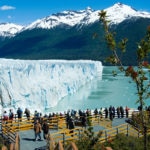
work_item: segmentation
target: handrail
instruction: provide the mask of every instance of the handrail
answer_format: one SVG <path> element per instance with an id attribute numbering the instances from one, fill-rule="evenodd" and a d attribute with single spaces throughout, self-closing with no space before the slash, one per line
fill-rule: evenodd
<path id="1" fill-rule="evenodd" d="M 75 143 L 74 142 L 70 142 L 68 146 L 66 146 L 68 147 L 64 149 L 68 150 L 78 150 L 78 149 Z"/>
<path id="2" fill-rule="evenodd" d="M 15 138 L 15 142 L 11 142 L 9 146 L 9 149 L 11 150 L 20 150 L 20 138 L 18 133 L 17 133 Z M 8 148 L 6 146 L 2 146 L 2 150 L 8 150 Z"/>
<path id="3" fill-rule="evenodd" d="M 49 134 L 48 137 L 48 143 L 49 141 L 48 148 L 50 150 L 64 150 L 63 145 L 61 141 L 58 141 L 57 145 L 56 145 L 54 140 L 52 136 Z M 68 144 L 68 148 L 67 146 L 66 150 L 72 149 L 73 150 L 78 150 L 78 149 L 75 143 L 73 142 L 71 142 L 69 146 Z"/>
<path id="4" fill-rule="evenodd" d="M 9 142 L 13 142 L 14 144 L 16 136 L 16 132 L 10 128 L 12 127 L 7 125 L 8 124 L 3 124 L 2 127 L 2 136 L 8 139 Z"/>
<path id="5" fill-rule="evenodd" d="M 15 114 L 15 116 L 13 120 L 8 120 L 7 123 L 9 124 L 13 124 L 13 126 L 15 126 L 18 131 L 22 130 L 26 130 L 33 129 L 33 126 L 30 124 L 33 124 L 36 118 L 33 116 L 30 117 L 30 120 L 28 120 L 28 119 L 25 115 L 20 119 L 19 120 Z M 45 120 L 47 120 L 50 129 L 61 129 L 66 128 L 66 119 L 65 115 L 61 116 L 57 115 L 59 116 L 50 117 L 50 118 L 43 117 L 41 119 L 41 117 L 39 118 L 41 122 Z M 101 119 L 101 115 L 91 115 L 87 117 L 91 122 L 91 125 L 98 125 L 102 126 L 106 128 L 108 128 L 112 127 L 112 120 L 111 122 L 109 118 L 106 118 L 102 117 Z M 80 118 L 82 117 L 81 115 Z M 3 125 L 3 122 L 2 123 Z"/>
<path id="6" fill-rule="evenodd" d="M 55 150 L 64 150 L 62 143 L 61 144 L 60 140 L 54 149 Z"/>
<path id="7" fill-rule="evenodd" d="M 101 137 L 99 139 L 100 142 L 105 142 L 111 140 L 116 137 L 117 134 L 122 133 L 128 136 L 130 135 L 138 137 L 142 137 L 143 135 L 140 131 L 136 130 L 130 125 L 126 123 L 115 127 L 114 127 L 103 130 L 102 133 Z M 52 137 L 53 135 L 54 140 L 57 141 L 62 141 L 64 143 L 68 141 L 70 141 L 74 140 L 79 139 L 85 130 L 86 129 L 80 128 L 76 128 L 72 130 L 74 131 L 73 133 L 69 133 L 70 130 L 68 129 L 54 133 L 51 134 Z M 98 134 L 98 132 L 95 132 L 95 134 Z M 150 132 L 148 132 L 149 133 L 150 135 Z"/>
<path id="8" fill-rule="evenodd" d="M 55 142 L 53 138 L 50 134 L 48 134 L 47 141 L 47 148 L 50 150 L 54 150 L 55 146 Z"/>
<path id="9" fill-rule="evenodd" d="M 66 122 L 65 116 L 56 116 L 58 117 L 45 118 L 42 120 L 47 119 L 49 126 L 54 125 L 58 126 L 57 127 L 56 129 L 61 129 L 57 132 L 51 134 L 53 137 L 54 141 L 59 142 L 57 141 L 63 142 L 63 144 L 67 141 L 72 141 L 80 138 L 82 133 L 84 132 L 84 128 L 80 127 L 75 127 L 75 129 L 73 129 L 73 134 L 72 132 L 71 134 L 69 129 L 66 129 L 66 127 L 65 120 Z M 22 118 L 22 120 L 18 120 L 18 119 L 10 121 L 12 122 L 5 123 L 7 122 L 2 122 L 2 133 L 6 136 L 8 136 L 11 140 L 14 139 L 15 135 L 14 133 L 18 132 L 19 131 L 33 129 L 34 124 L 34 118 L 31 117 L 30 120 L 27 120 L 27 118 Z M 128 124 L 123 124 L 116 127 L 111 127 L 111 128 L 107 126 L 105 130 L 103 130 L 103 133 L 99 140 L 102 142 L 103 142 L 107 141 L 113 138 L 119 133 L 123 133 L 127 135 L 131 135 L 139 137 L 143 136 L 140 130 L 134 128 Z M 107 122 L 111 125 L 112 122 L 108 119 L 102 118 L 101 119 L 99 115 L 96 116 L 94 115 L 89 117 L 91 121 L 92 125 L 98 124 L 98 125 L 102 126 L 102 123 Z M 148 130 L 148 134 L 150 134 L 150 130 Z M 63 126 L 65 127 L 58 127 L 62 125 Z M 97 133 L 96 131 L 95 134 Z M 63 131 L 62 129 L 63 128 Z"/>
<path id="10" fill-rule="evenodd" d="M 52 149 L 56 148 L 56 143 L 57 141 L 60 149 L 62 142 L 63 144 L 63 145 L 68 141 L 73 142 L 73 140 L 75 140 L 79 139 L 85 130 L 84 128 L 80 127 L 73 129 L 73 133 L 70 133 L 70 130 L 68 129 L 57 131 L 59 132 L 52 133 L 48 136 L 48 140 L 46 141 L 50 142 L 50 146 L 54 148 Z M 130 125 L 126 123 L 115 127 L 114 127 L 103 130 L 103 132 L 99 140 L 101 142 L 111 141 L 117 134 L 122 133 L 126 134 L 128 137 L 128 135 L 132 135 L 138 137 L 139 137 L 143 136 L 140 131 L 139 131 L 135 129 Z M 20 141 L 19 136 L 20 135 L 16 134 L 15 138 L 15 142 L 13 139 L 13 141 L 15 144 L 15 150 L 19 150 L 20 149 L 19 145 Z M 5 126 L 7 128 L 9 128 L 9 130 L 4 131 L 5 135 L 7 135 L 9 131 L 9 133 L 14 133 L 12 129 L 6 124 L 2 125 Z M 11 138 L 11 136 L 13 135 L 9 134 Z M 75 146 L 72 146 L 72 150 L 73 148 Z M 97 132 L 94 133 L 97 134 Z M 150 132 L 147 133 L 150 134 Z M 12 147 L 14 147 L 13 145 Z M 76 150 L 75 148 L 74 150 Z"/>

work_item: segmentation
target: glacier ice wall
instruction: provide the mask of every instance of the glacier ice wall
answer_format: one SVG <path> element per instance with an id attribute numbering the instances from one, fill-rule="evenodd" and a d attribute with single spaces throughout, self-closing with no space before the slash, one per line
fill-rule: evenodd
<path id="1" fill-rule="evenodd" d="M 102 75 L 102 70 L 103 68 L 101 62 L 97 61 L 85 60 L 72 61 L 62 60 L 22 60 L 4 59 L 0 59 L 0 104 L 1 110 L 8 108 L 12 108 L 16 110 L 19 106 L 23 109 L 28 108 L 31 110 L 39 110 L 42 112 L 47 109 L 56 105 L 61 99 L 69 94 L 72 94 L 78 91 L 79 88 L 96 77 Z"/>

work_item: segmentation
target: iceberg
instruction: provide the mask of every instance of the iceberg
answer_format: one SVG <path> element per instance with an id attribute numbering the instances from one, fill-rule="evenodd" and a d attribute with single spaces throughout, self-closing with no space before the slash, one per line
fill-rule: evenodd
<path id="1" fill-rule="evenodd" d="M 0 108 L 2 113 L 4 109 L 11 109 L 15 110 L 20 106 L 23 110 L 28 107 L 32 112 L 36 110 L 43 112 L 47 109 L 56 106 L 59 101 L 64 97 L 70 94 L 74 94 L 83 86 L 88 82 L 92 80 L 97 77 L 102 77 L 102 73 L 103 69 L 102 63 L 99 61 L 85 60 L 31 60 L 6 59 L 0 59 Z"/>

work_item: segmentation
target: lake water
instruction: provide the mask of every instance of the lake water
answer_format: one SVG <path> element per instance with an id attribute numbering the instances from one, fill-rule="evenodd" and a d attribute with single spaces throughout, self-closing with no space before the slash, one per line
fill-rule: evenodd
<path id="1" fill-rule="evenodd" d="M 108 107 L 111 105 L 116 107 L 121 106 L 125 107 L 126 106 L 130 107 L 131 108 L 137 108 L 139 104 L 136 104 L 137 97 L 136 92 L 136 87 L 135 85 L 130 78 L 124 76 L 124 74 L 120 73 L 115 77 L 112 76 L 112 70 L 116 70 L 116 68 L 114 67 L 104 67 L 102 77 L 102 79 L 98 77 L 83 87 L 76 93 L 74 95 L 70 95 L 61 100 L 56 107 L 51 108 L 48 112 L 56 112 L 61 111 L 63 112 L 64 110 L 73 109 L 77 110 L 81 109 L 82 110 L 86 110 L 87 108 L 92 109 L 104 107 Z M 146 100 L 146 104 L 150 104 L 150 100 Z"/>

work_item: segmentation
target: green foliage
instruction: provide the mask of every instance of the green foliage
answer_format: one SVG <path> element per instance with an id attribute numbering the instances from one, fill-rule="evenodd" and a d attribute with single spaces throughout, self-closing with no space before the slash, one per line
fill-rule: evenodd
<path id="1" fill-rule="evenodd" d="M 40 29 L 28 30 L 20 33 L 16 36 L 12 38 L 8 38 L 0 40 L 0 57 L 6 58 L 29 59 L 65 59 L 72 60 L 85 59 L 98 60 L 102 61 L 103 65 L 114 65 L 116 61 L 113 57 L 109 58 L 112 59 L 112 64 L 104 59 L 109 56 L 110 52 L 104 37 L 104 31 L 102 25 L 97 22 L 94 23 L 86 26 L 81 26 L 83 27 L 78 26 L 71 28 L 67 26 L 58 27 L 51 29 Z M 136 65 L 137 61 L 135 51 L 137 45 L 132 43 L 138 43 L 141 38 L 146 34 L 145 29 L 150 23 L 150 19 L 146 19 L 138 18 L 134 19 L 126 20 L 118 25 L 113 25 L 108 29 L 113 32 L 108 35 L 107 39 L 109 39 L 109 43 L 113 49 L 117 44 L 117 51 L 121 60 L 123 64 L 128 65 Z M 113 43 L 110 42 L 113 36 L 115 37 Z M 126 51 L 127 52 L 122 55 L 122 51 Z M 124 45 L 126 44 L 126 50 Z M 127 41 L 126 39 L 131 39 Z"/>
<path id="2" fill-rule="evenodd" d="M 94 150 L 96 145 L 97 145 L 99 137 L 102 135 L 102 131 L 100 131 L 96 136 L 93 131 L 93 127 L 90 127 L 86 130 L 85 131 L 81 136 L 80 139 L 76 141 L 76 144 L 79 150 L 84 150 L 82 149 L 87 150 Z"/>
<path id="3" fill-rule="evenodd" d="M 1 150 L 3 146 L 9 147 L 9 143 L 6 141 L 0 136 L 0 148 Z"/>
<path id="4" fill-rule="evenodd" d="M 118 134 L 114 139 L 110 140 L 109 141 L 104 143 L 100 143 L 98 140 L 101 136 L 102 135 L 102 131 L 100 131 L 95 137 L 91 129 L 90 130 L 88 129 L 81 137 L 77 142 L 76 140 L 76 144 L 79 150 L 105 150 L 105 147 L 110 147 L 115 150 L 143 150 L 143 138 L 139 138 L 131 136 L 127 136 L 124 134 Z M 150 149 L 150 134 L 147 138 L 148 142 L 147 148 Z"/>
<path id="5" fill-rule="evenodd" d="M 144 147 L 143 142 L 143 138 L 138 138 L 131 136 L 127 136 L 123 134 L 118 134 L 114 140 L 110 143 L 105 143 L 105 146 L 109 146 L 113 148 L 111 149 L 118 150 L 143 150 L 143 145 Z M 150 149 L 150 136 L 148 136 L 148 143 L 147 148 Z"/>

